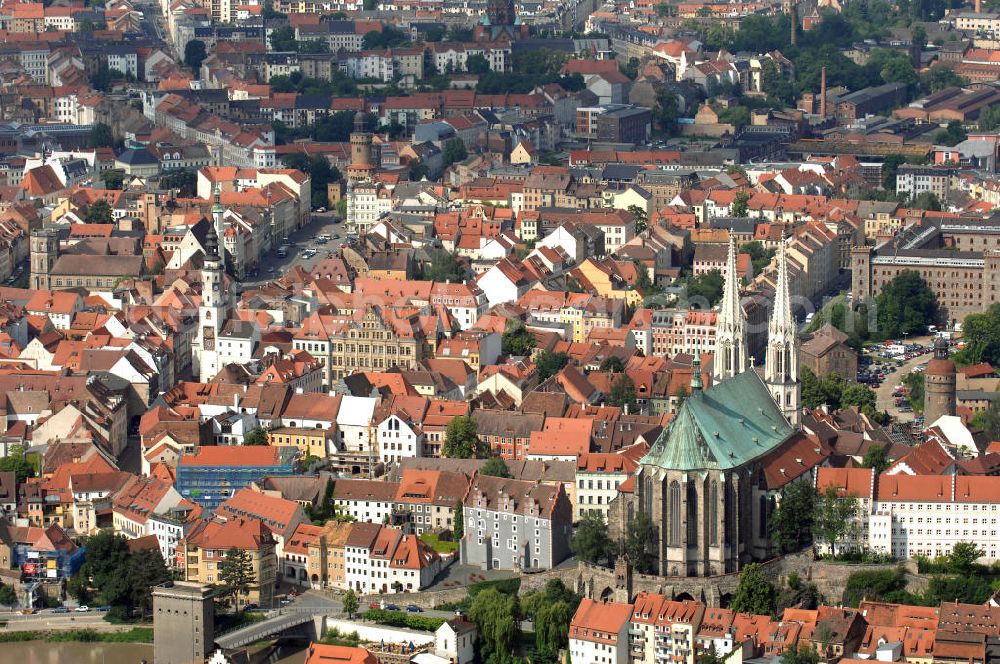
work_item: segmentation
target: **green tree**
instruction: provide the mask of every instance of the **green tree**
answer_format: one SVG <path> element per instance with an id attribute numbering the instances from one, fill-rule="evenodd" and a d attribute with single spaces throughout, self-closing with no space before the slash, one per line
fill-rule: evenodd
<path id="1" fill-rule="evenodd" d="M 920 89 L 925 94 L 931 94 L 952 87 L 964 87 L 968 82 L 962 77 L 946 66 L 934 66 L 919 74 Z M 983 118 L 983 112 L 990 110 L 994 111 L 1000 107 L 994 106 L 990 106 L 982 109 L 978 120 L 980 129 L 983 129 L 981 122 Z"/>
<path id="2" fill-rule="evenodd" d="M 881 169 L 883 189 L 889 192 L 896 192 L 896 179 L 898 168 L 906 162 L 905 156 L 898 154 L 889 154 L 884 158 Z"/>
<path id="3" fill-rule="evenodd" d="M 447 140 L 443 146 L 443 160 L 445 167 L 449 166 L 455 163 L 463 161 L 469 156 L 463 140 L 457 137 L 454 137 Z"/>
<path id="4" fill-rule="evenodd" d="M 780 664 L 817 664 L 820 660 L 819 654 L 812 648 L 803 643 L 797 648 L 789 648 L 781 655 Z M 821 626 L 826 626 L 821 623 Z"/>
<path id="5" fill-rule="evenodd" d="M 842 601 L 845 606 L 857 607 L 861 601 L 866 599 L 874 601 L 892 602 L 901 600 L 906 603 L 905 593 L 906 583 L 905 571 L 900 567 L 884 570 L 868 570 L 854 573 L 849 576 L 844 589 Z"/>
<path id="6" fill-rule="evenodd" d="M 942 204 L 936 193 L 926 191 L 920 193 L 909 201 L 908 205 L 913 208 L 931 211 L 942 211 Z"/>
<path id="7" fill-rule="evenodd" d="M 100 177 L 104 183 L 105 189 L 121 190 L 123 185 L 125 174 L 121 169 L 110 169 L 101 173 Z"/>
<path id="8" fill-rule="evenodd" d="M 457 416 L 452 419 L 447 426 L 443 452 L 444 456 L 450 458 L 485 458 L 488 454 L 488 448 L 482 443 L 477 434 L 477 428 L 475 420 L 468 416 Z"/>
<path id="9" fill-rule="evenodd" d="M 704 303 L 711 307 L 718 303 L 722 296 L 724 284 L 724 278 L 719 270 L 711 270 L 689 279 L 687 285 L 687 299 L 693 304 L 698 304 L 701 309 Z"/>
<path id="10" fill-rule="evenodd" d="M 457 501 L 454 509 L 453 524 L 453 539 L 456 541 L 460 541 L 464 535 L 464 508 L 461 500 Z"/>
<path id="11" fill-rule="evenodd" d="M 110 205 L 103 199 L 99 199 L 88 206 L 84 221 L 87 223 L 98 224 L 110 224 L 113 220 L 112 210 Z"/>
<path id="12" fill-rule="evenodd" d="M 762 243 L 758 241 L 751 241 L 740 246 L 740 253 L 745 253 L 750 255 L 754 275 L 760 274 L 771 262 L 776 252 L 775 248 L 766 249 Z"/>
<path id="13" fill-rule="evenodd" d="M 278 52 L 282 52 L 297 51 L 297 45 L 294 28 L 290 26 L 281 26 L 271 30 L 270 35 L 271 50 Z"/>
<path id="14" fill-rule="evenodd" d="M 983 429 L 992 440 L 1000 439 L 1000 401 L 992 401 L 986 409 L 975 414 L 971 421 L 972 425 Z"/>
<path id="15" fill-rule="evenodd" d="M 828 545 L 832 554 L 836 556 L 838 543 L 851 538 L 855 533 L 857 527 L 858 501 L 857 497 L 852 495 L 840 496 L 836 487 L 830 486 L 818 497 L 814 514 L 813 535 L 816 541 Z"/>
<path id="16" fill-rule="evenodd" d="M 678 120 L 680 116 L 680 98 L 677 93 L 663 85 L 656 91 L 655 104 L 653 111 L 653 118 L 660 131 L 669 136 L 675 135 L 678 130 Z"/>
<path id="17" fill-rule="evenodd" d="M 866 468 L 870 468 L 875 470 L 876 475 L 880 475 L 889 466 L 889 461 L 886 455 L 884 448 L 873 444 L 864 455 L 862 465 Z"/>
<path id="18" fill-rule="evenodd" d="M 88 139 L 88 146 L 92 148 L 104 148 L 113 147 L 115 143 L 113 131 L 111 127 L 104 123 L 97 123 L 91 128 Z"/>
<path id="19" fill-rule="evenodd" d="M 349 619 L 353 619 L 359 607 L 359 601 L 357 596 L 353 589 L 349 589 L 342 598 L 342 606 L 343 610 L 347 615 Z"/>
<path id="20" fill-rule="evenodd" d="M 244 445 L 249 446 L 261 446 L 268 445 L 268 437 L 266 431 L 259 424 L 244 435 Z"/>
<path id="21" fill-rule="evenodd" d="M 517 594 L 505 594 L 491 587 L 477 593 L 469 609 L 469 617 L 477 626 L 482 643 L 492 653 L 507 653 L 512 651 L 517 640 L 519 631 L 517 618 L 519 613 Z"/>
<path id="22" fill-rule="evenodd" d="M 636 205 L 632 205 L 627 208 L 628 212 L 632 214 L 635 219 L 635 233 L 642 233 L 648 226 L 648 215 L 646 210 Z"/>
<path id="23" fill-rule="evenodd" d="M 970 314 L 965 318 L 963 326 L 963 339 L 966 343 L 965 347 L 955 355 L 955 361 L 964 364 L 975 364 L 986 362 L 994 366 L 1000 366 L 1000 304 L 993 304 L 984 313 Z"/>
<path id="24" fill-rule="evenodd" d="M 977 120 L 977 124 L 980 130 L 985 131 L 992 131 L 1000 126 L 1000 105 L 991 105 L 982 109 Z"/>
<path id="25" fill-rule="evenodd" d="M 768 521 L 773 543 L 781 553 L 797 551 L 811 542 L 816 494 L 810 481 L 796 481 L 783 488 L 778 502 Z"/>
<path id="26" fill-rule="evenodd" d="M 251 557 L 249 552 L 233 547 L 227 550 L 224 560 L 219 563 L 219 570 L 218 579 L 222 587 L 222 596 L 233 597 L 237 610 L 240 610 L 240 599 L 248 596 L 250 587 L 256 580 Z"/>
<path id="27" fill-rule="evenodd" d="M 902 383 L 911 390 L 907 395 L 907 399 L 910 405 L 916 413 L 922 413 L 924 409 L 925 385 L 925 374 L 921 372 L 911 372 L 903 377 Z"/>
<path id="28" fill-rule="evenodd" d="M 448 30 L 447 37 L 447 41 L 464 42 L 468 42 L 473 40 L 473 28 L 455 23 L 451 25 Z"/>
<path id="29" fill-rule="evenodd" d="M 388 25 L 383 25 L 381 31 L 370 31 L 365 34 L 363 40 L 363 50 L 379 50 L 401 46 L 409 42 L 408 34 L 401 29 Z"/>
<path id="30" fill-rule="evenodd" d="M 468 57 L 466 63 L 466 69 L 468 73 L 477 74 L 484 74 L 492 70 L 488 60 L 482 54 L 475 54 Z"/>
<path id="31" fill-rule="evenodd" d="M 127 573 L 129 558 L 128 544 L 124 538 L 109 531 L 101 531 L 85 541 L 86 556 L 85 561 L 80 570 L 80 574 L 90 587 L 96 589 L 102 604 L 117 606 L 128 606 L 131 599 L 131 589 L 128 584 Z"/>
<path id="32" fill-rule="evenodd" d="M 892 59 L 885 63 L 880 72 L 881 80 L 887 83 L 900 83 L 914 87 L 919 83 L 919 78 L 911 62 L 905 56 Z"/>
<path id="33" fill-rule="evenodd" d="M 14 472 L 16 483 L 21 484 L 28 478 L 34 476 L 35 472 L 31 463 L 27 460 L 22 446 L 18 445 L 12 445 L 8 450 L 7 456 L 0 458 L 0 471 L 5 472 Z"/>
<path id="34" fill-rule="evenodd" d="M 738 585 L 734 593 L 730 607 L 735 612 L 746 612 L 754 614 L 770 615 L 775 612 L 776 604 L 776 592 L 772 583 L 767 579 L 761 566 L 757 563 L 751 563 L 742 569 Z"/>
<path id="35" fill-rule="evenodd" d="M 607 404 L 625 409 L 626 412 L 634 412 L 636 409 L 636 392 L 634 382 L 624 373 L 617 376 L 612 383 L 610 391 L 606 398 Z"/>
<path id="36" fill-rule="evenodd" d="M 864 384 L 860 383 L 851 383 L 841 382 L 842 387 L 840 401 L 842 407 L 857 407 L 863 411 L 873 411 L 877 403 L 877 395 L 871 388 Z"/>
<path id="37" fill-rule="evenodd" d="M 921 51 L 927 47 L 927 34 L 925 29 L 921 25 L 917 25 L 911 29 L 911 44 Z"/>
<path id="38" fill-rule="evenodd" d="M 542 350 L 535 358 L 539 379 L 544 380 L 560 372 L 569 362 L 569 355 L 563 352 L 554 352 L 547 350 Z"/>
<path id="39" fill-rule="evenodd" d="M 18 598 L 16 591 L 9 585 L 0 585 L 0 605 L 11 607 L 17 604 Z"/>
<path id="40" fill-rule="evenodd" d="M 423 269 L 422 280 L 443 283 L 461 283 L 464 279 L 464 270 L 457 253 L 447 251 L 443 249 L 436 249 L 431 256 L 431 263 Z"/>
<path id="41" fill-rule="evenodd" d="M 624 543 L 624 551 L 635 570 L 641 573 L 654 573 L 654 565 L 656 558 L 652 551 L 655 538 L 655 527 L 649 515 L 640 511 L 636 516 L 627 522 Z"/>
<path id="42" fill-rule="evenodd" d="M 596 511 L 585 514 L 580 520 L 575 532 L 570 541 L 570 548 L 577 557 L 583 561 L 598 564 L 605 564 L 609 562 L 614 552 L 614 546 L 609 536 L 606 522 L 602 514 Z"/>
<path id="43" fill-rule="evenodd" d="M 171 573 L 167 568 L 163 558 L 158 549 L 141 549 L 130 555 L 126 574 L 131 592 L 130 603 L 132 607 L 138 611 L 141 617 L 152 615 L 152 592 L 153 588 L 165 582 L 171 578 Z"/>
<path id="44" fill-rule="evenodd" d="M 572 613 L 568 604 L 562 600 L 550 603 L 546 603 L 538 609 L 534 622 L 535 632 L 535 644 L 538 651 L 550 655 L 555 655 L 561 649 L 568 645 L 569 630 Z"/>
<path id="45" fill-rule="evenodd" d="M 623 361 L 619 356 L 611 355 L 603 360 L 599 368 L 599 371 L 617 373 L 624 371 L 625 366 Z"/>
<path id="46" fill-rule="evenodd" d="M 957 120 L 953 120 L 948 123 L 946 129 L 939 131 L 935 136 L 935 142 L 942 145 L 949 146 L 953 146 L 967 139 L 967 134 L 962 126 L 961 122 Z"/>
<path id="47" fill-rule="evenodd" d="M 980 558 L 984 556 L 986 552 L 978 547 L 977 543 L 970 541 L 960 541 L 955 543 L 952 550 L 947 556 L 948 564 L 952 571 L 959 574 L 969 574 L 974 570 Z"/>
<path id="48" fill-rule="evenodd" d="M 884 338 L 896 338 L 905 335 L 925 333 L 928 325 L 937 322 L 939 318 L 939 307 L 936 296 L 922 276 L 917 271 L 905 270 L 892 279 L 883 289 L 876 299 L 878 332 Z"/>
<path id="49" fill-rule="evenodd" d="M 536 342 L 535 336 L 527 329 L 522 321 L 518 320 L 509 321 L 501 339 L 502 343 L 502 350 L 503 354 L 511 356 L 525 356 L 530 354 L 535 346 Z"/>
<path id="50" fill-rule="evenodd" d="M 185 65 L 191 69 L 196 75 L 199 74 L 201 65 L 207 56 L 206 45 L 202 40 L 196 39 L 192 39 L 185 44 L 184 57 Z"/>
<path id="51" fill-rule="evenodd" d="M 504 478 L 512 478 L 511 472 L 503 459 L 499 457 L 490 457 L 479 469 L 480 475 Z"/>
<path id="52" fill-rule="evenodd" d="M 748 213 L 748 205 L 750 198 L 750 196 L 748 192 L 742 190 L 735 192 L 731 207 L 731 216 L 736 217 L 746 217 Z"/>
<path id="53" fill-rule="evenodd" d="M 658 17 L 662 19 L 667 18 L 676 14 L 675 9 L 671 5 L 666 2 L 661 2 L 655 5 L 655 10 Z"/>

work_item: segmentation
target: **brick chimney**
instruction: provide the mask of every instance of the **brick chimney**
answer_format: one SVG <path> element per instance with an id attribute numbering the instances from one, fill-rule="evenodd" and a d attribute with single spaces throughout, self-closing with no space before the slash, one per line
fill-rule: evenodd
<path id="1" fill-rule="evenodd" d="M 824 65 L 821 69 L 821 79 L 820 102 L 819 111 L 821 118 L 826 118 L 827 110 L 827 91 L 826 68 Z"/>

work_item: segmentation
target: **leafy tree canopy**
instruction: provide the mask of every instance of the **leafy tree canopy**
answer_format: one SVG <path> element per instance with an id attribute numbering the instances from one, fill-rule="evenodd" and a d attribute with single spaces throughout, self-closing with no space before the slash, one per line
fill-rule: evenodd
<path id="1" fill-rule="evenodd" d="M 478 438 L 475 420 L 467 416 L 457 416 L 450 421 L 446 429 L 445 441 L 443 447 L 443 455 L 449 458 L 485 458 L 488 454 L 488 447 Z"/>
<path id="2" fill-rule="evenodd" d="M 733 596 L 730 608 L 736 612 L 747 612 L 757 614 L 770 615 L 774 613 L 776 606 L 776 592 L 774 586 L 766 577 L 761 566 L 757 563 L 752 563 L 743 568 L 737 588 Z"/>
<path id="3" fill-rule="evenodd" d="M 576 556 L 582 560 L 596 564 L 608 564 L 614 553 L 614 546 L 608 534 L 607 525 L 602 514 L 597 512 L 584 515 L 580 520 L 576 530 L 570 542 L 571 549 Z"/>
<path id="4" fill-rule="evenodd" d="M 512 478 L 511 472 L 503 459 L 499 457 L 490 457 L 480 468 L 479 473 L 481 475 L 504 478 Z"/>
<path id="5" fill-rule="evenodd" d="M 505 355 L 522 356 L 529 355 L 534 348 L 536 343 L 535 335 L 527 329 L 522 321 L 518 320 L 508 322 L 507 328 L 502 336 L 502 351 Z"/>
<path id="6" fill-rule="evenodd" d="M 547 350 L 542 350 L 536 357 L 535 361 L 540 381 L 544 380 L 556 374 L 564 368 L 569 362 L 569 355 L 563 352 L 554 352 Z"/>
<path id="7" fill-rule="evenodd" d="M 915 271 L 907 270 L 900 273 L 887 284 L 877 298 L 877 311 L 878 333 L 884 338 L 895 338 L 907 335 L 924 333 L 928 325 L 937 322 L 939 317 L 939 307 L 936 296 L 922 276 Z"/>

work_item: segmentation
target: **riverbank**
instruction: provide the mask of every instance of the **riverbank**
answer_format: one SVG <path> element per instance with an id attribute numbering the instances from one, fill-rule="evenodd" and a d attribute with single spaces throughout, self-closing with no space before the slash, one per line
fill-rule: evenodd
<path id="1" fill-rule="evenodd" d="M 151 644 L 153 640 L 153 627 L 133 627 L 127 631 L 109 632 L 99 632 L 93 629 L 81 629 L 62 631 L 28 630 L 20 631 L 0 632 L 0 643 L 12 643 L 17 642 L 40 641 L 51 643 L 67 642 L 90 643 L 132 643 Z"/>

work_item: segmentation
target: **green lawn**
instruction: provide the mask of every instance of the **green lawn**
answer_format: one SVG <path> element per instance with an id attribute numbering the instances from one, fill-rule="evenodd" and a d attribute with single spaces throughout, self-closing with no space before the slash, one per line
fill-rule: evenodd
<path id="1" fill-rule="evenodd" d="M 460 543 L 452 541 L 441 540 L 437 534 L 431 533 L 426 533 L 420 536 L 422 540 L 433 548 L 437 553 L 454 553 L 458 551 Z"/>

